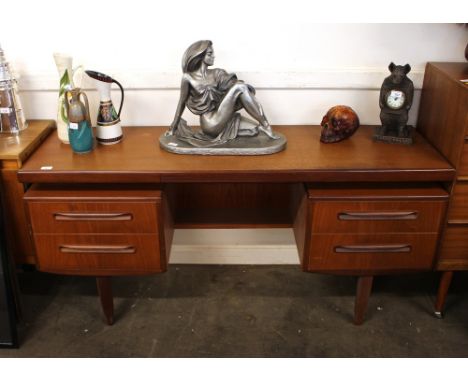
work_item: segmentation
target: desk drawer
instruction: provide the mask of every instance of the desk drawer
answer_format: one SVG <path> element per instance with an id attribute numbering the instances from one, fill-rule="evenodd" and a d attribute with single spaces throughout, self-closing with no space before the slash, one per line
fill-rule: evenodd
<path id="1" fill-rule="evenodd" d="M 48 272 L 64 274 L 108 275 L 129 274 L 141 274 L 164 271 L 166 266 L 161 259 L 159 238 L 157 234 L 135 235 L 57 235 L 35 234 L 36 253 L 39 269 Z"/>
<path id="2" fill-rule="evenodd" d="M 318 201 L 311 206 L 313 215 L 312 228 L 312 233 L 345 233 L 402 232 L 438 232 L 442 215 L 446 205 L 446 201 Z"/>
<path id="3" fill-rule="evenodd" d="M 311 236 L 311 242 L 308 263 L 308 271 L 315 271 L 323 270 L 334 271 L 352 270 L 359 271 L 372 271 L 412 269 L 418 270 L 431 269 L 433 262 L 436 248 L 437 234 L 370 234 L 366 235 L 344 234 L 316 234 Z"/>
<path id="4" fill-rule="evenodd" d="M 80 201 L 73 202 L 67 201 L 56 201 L 52 202 L 28 202 L 33 233 L 140 233 L 158 233 L 157 220 L 159 204 L 153 201 L 138 202 Z"/>
<path id="5" fill-rule="evenodd" d="M 468 223 L 468 182 L 457 182 L 454 189 L 452 196 L 448 213 L 448 221 L 452 223 L 460 223 L 464 224 Z"/>

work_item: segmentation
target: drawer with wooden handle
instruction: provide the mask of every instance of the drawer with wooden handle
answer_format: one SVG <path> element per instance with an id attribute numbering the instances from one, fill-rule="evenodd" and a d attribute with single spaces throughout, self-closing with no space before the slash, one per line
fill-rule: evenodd
<path id="1" fill-rule="evenodd" d="M 309 250 L 302 262 L 303 268 L 309 271 L 361 271 L 410 270 L 428 270 L 432 267 L 436 250 L 437 234 L 433 233 L 421 234 L 315 234 L 311 235 Z"/>
<path id="2" fill-rule="evenodd" d="M 441 220 L 446 207 L 446 201 L 319 201 L 311 204 L 312 224 L 312 233 L 349 233 L 396 232 L 427 232 L 434 233 L 439 231 Z"/>
<path id="3" fill-rule="evenodd" d="M 158 233 L 158 217 L 160 205 L 158 201 L 135 202 L 121 201 L 43 201 L 37 202 L 29 200 L 28 207 L 33 233 L 97 233 L 101 234 L 110 233 Z"/>
<path id="4" fill-rule="evenodd" d="M 100 276 L 126 274 L 146 274 L 165 271 L 167 264 L 162 251 L 160 251 L 161 245 L 159 235 L 155 234 L 125 235 L 63 235 L 36 234 L 34 237 L 38 266 L 41 271 L 64 274 L 96 275 Z"/>

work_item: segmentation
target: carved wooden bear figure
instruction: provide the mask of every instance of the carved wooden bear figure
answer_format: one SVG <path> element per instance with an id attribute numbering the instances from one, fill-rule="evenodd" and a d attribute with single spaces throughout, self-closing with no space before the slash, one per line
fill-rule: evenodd
<path id="1" fill-rule="evenodd" d="M 413 82 L 407 76 L 411 69 L 409 64 L 403 65 L 396 65 L 392 62 L 388 67 L 391 73 L 384 81 L 381 88 L 379 102 L 381 110 L 380 117 L 382 125 L 380 132 L 381 135 L 388 135 L 397 136 L 401 138 L 409 137 L 410 133 L 406 126 L 408 119 L 408 112 L 412 105 L 414 89 Z"/>

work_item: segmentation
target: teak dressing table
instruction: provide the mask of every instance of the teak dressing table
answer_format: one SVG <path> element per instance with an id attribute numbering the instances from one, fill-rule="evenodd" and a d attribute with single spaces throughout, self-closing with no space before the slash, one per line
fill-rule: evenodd
<path id="1" fill-rule="evenodd" d="M 358 275 L 354 323 L 362 324 L 374 275 L 411 271 L 427 271 L 433 269 L 440 234 L 444 223 L 450 189 L 455 176 L 455 169 L 421 136 L 416 133 L 414 146 L 392 145 L 372 141 L 373 127 L 363 125 L 351 139 L 335 144 L 319 143 L 320 126 L 275 126 L 275 130 L 284 134 L 288 141 L 286 150 L 273 155 L 250 157 L 211 157 L 175 155 L 159 149 L 158 139 L 166 127 L 124 127 L 124 141 L 114 146 L 99 146 L 88 155 L 76 155 L 52 133 L 30 158 L 18 173 L 19 180 L 30 185 L 25 201 L 35 245 L 38 268 L 42 271 L 64 274 L 96 276 L 104 313 L 108 323 L 113 323 L 113 308 L 110 276 L 163 273 L 167 268 L 174 228 L 203 228 L 290 227 L 294 229 L 302 271 Z"/>

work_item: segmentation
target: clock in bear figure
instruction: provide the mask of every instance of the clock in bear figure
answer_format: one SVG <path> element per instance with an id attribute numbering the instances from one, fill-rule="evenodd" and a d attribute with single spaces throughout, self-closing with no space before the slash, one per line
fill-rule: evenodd
<path id="1" fill-rule="evenodd" d="M 377 128 L 373 139 L 377 140 L 392 143 L 412 144 L 412 127 L 407 125 L 408 117 L 408 113 L 412 105 L 414 89 L 413 83 L 407 76 L 411 69 L 409 64 L 403 65 L 396 65 L 392 62 L 388 67 L 391 73 L 384 81 L 382 85 L 379 98 L 381 126 Z"/>

